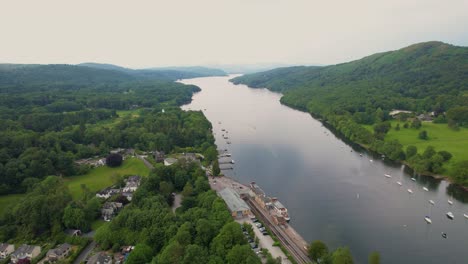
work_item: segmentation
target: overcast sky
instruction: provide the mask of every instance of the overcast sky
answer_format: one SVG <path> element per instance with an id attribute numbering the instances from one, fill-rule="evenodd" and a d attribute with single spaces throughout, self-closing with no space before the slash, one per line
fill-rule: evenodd
<path id="1" fill-rule="evenodd" d="M 275 63 L 300 64 L 333 64 L 348 61 L 378 52 L 397 49 L 414 43 L 432 40 L 438 40 L 460 46 L 468 46 L 468 0 L 316 0 L 154 0 L 150 1 L 126 0 L 30 0 L 0 0 L 0 62 L 23 63 L 66 63 L 95 62 L 110 63 L 131 67 L 186 65 Z"/>

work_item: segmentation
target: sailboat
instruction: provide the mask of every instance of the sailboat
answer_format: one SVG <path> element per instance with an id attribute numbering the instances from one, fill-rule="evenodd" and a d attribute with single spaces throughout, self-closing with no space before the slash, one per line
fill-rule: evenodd
<path id="1" fill-rule="evenodd" d="M 468 214 L 465 214 L 464 212 L 463 216 L 468 219 Z"/>
<path id="2" fill-rule="evenodd" d="M 401 181 L 397 181 L 396 183 L 401 186 L 402 186 L 402 182 Z"/>
<path id="3" fill-rule="evenodd" d="M 429 191 L 427 187 L 423 187 L 424 192 L 425 191 Z"/>
<path id="4" fill-rule="evenodd" d="M 413 191 L 411 189 L 407 189 L 408 193 L 413 194 Z"/>
<path id="5" fill-rule="evenodd" d="M 448 200 L 448 204 L 453 205 L 453 197 L 451 194 L 451 196 Z"/>
<path id="6" fill-rule="evenodd" d="M 424 220 L 425 218 L 425 220 L 428 224 L 432 224 L 432 221 L 429 216 L 425 216 Z"/>
<path id="7" fill-rule="evenodd" d="M 429 203 L 433 205 L 435 205 L 435 202 L 433 200 L 429 200 Z"/>
<path id="8" fill-rule="evenodd" d="M 451 212 L 447 212 L 446 216 L 450 219 L 453 220 L 454 218 L 454 214 Z"/>
<path id="9" fill-rule="evenodd" d="M 391 178 L 392 176 L 389 174 L 385 174 L 383 175 L 387 178 Z"/>

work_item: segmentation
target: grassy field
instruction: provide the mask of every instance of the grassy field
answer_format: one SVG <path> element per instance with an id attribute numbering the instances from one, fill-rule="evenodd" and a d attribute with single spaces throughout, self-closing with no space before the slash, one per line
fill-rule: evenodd
<path id="1" fill-rule="evenodd" d="M 427 146 L 433 146 L 438 151 L 444 150 L 450 152 L 453 156 L 452 158 L 445 166 L 449 175 L 454 164 L 459 161 L 468 160 L 468 128 L 461 128 L 457 131 L 451 129 L 445 124 L 438 124 L 427 122 L 422 122 L 422 126 L 419 130 L 410 128 L 407 129 L 403 128 L 404 123 L 395 120 L 391 121 L 392 127 L 385 137 L 385 140 L 397 139 L 402 145 L 403 143 L 405 150 L 407 145 L 415 145 L 418 149 L 418 153 L 422 153 Z M 419 139 L 418 134 L 425 129 L 428 134 L 428 140 Z M 399 122 L 401 130 L 398 131 L 394 129 Z M 372 126 L 365 126 L 368 130 L 373 131 Z"/>
<path id="2" fill-rule="evenodd" d="M 24 194 L 12 194 L 10 195 L 6 195 L 0 196 L 0 215 L 2 215 L 5 209 L 11 204 L 17 203 L 19 201 L 26 195 Z"/>
<path id="3" fill-rule="evenodd" d="M 136 158 L 132 158 L 124 161 L 121 167 L 116 168 L 112 168 L 105 166 L 93 169 L 88 173 L 84 175 L 70 177 L 65 179 L 68 187 L 74 199 L 80 198 L 82 193 L 81 186 L 84 183 L 87 187 L 87 188 L 94 192 L 109 186 L 113 185 L 113 175 L 117 174 L 122 175 L 136 175 L 147 176 L 149 173 L 149 169 L 144 165 L 143 161 Z"/>
<path id="4" fill-rule="evenodd" d="M 119 117 L 112 119 L 105 120 L 98 123 L 97 122 L 97 126 L 102 127 L 111 127 L 117 124 L 121 121 L 126 117 L 130 116 L 133 118 L 138 118 L 140 115 L 140 109 L 134 109 L 132 110 L 124 110 L 116 111 Z"/>

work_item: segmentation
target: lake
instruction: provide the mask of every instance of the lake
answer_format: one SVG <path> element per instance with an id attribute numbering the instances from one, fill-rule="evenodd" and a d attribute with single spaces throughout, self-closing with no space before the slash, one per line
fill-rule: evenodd
<path id="1" fill-rule="evenodd" d="M 373 251 L 380 252 L 382 263 L 468 263 L 468 219 L 464 218 L 463 213 L 468 214 L 467 194 L 445 181 L 408 174 L 403 165 L 391 163 L 349 145 L 308 114 L 281 105 L 279 101 L 281 95 L 264 89 L 252 89 L 242 85 L 234 85 L 228 81 L 233 76 L 223 77 L 211 77 L 182 80 L 182 83 L 198 85 L 202 91 L 194 95 L 191 103 L 181 107 L 185 110 L 202 110 L 213 125 L 217 146 L 221 149 L 227 148 L 235 161 L 234 169 L 222 172 L 245 184 L 254 181 L 270 196 L 276 196 L 288 209 L 291 219 L 291 224 L 307 241 L 322 240 L 332 249 L 341 246 L 349 246 L 357 263 L 367 263 L 367 256 Z M 231 145 L 223 138 L 221 129 L 226 129 Z M 454 221 L 445 217 L 448 211 L 454 212 Z M 432 224 L 425 224 L 425 215 L 432 217 Z M 441 236 L 442 232 L 447 233 L 447 239 Z M 453 205 L 448 204 L 449 199 L 453 199 Z M 401 181 L 402 186 L 397 185 L 396 181 Z M 428 203 L 431 198 L 435 205 Z M 406 190 L 411 188 L 413 195 Z M 391 178 L 383 177 L 389 173 Z"/>

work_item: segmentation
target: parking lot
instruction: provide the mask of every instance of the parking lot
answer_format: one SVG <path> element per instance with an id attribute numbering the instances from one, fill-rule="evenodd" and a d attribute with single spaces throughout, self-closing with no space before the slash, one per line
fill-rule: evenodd
<path id="1" fill-rule="evenodd" d="M 259 243 L 258 247 L 261 248 L 266 248 L 274 258 L 280 257 L 282 259 L 282 263 L 288 264 L 292 263 L 287 259 L 286 255 L 282 252 L 280 248 L 278 247 L 273 246 L 274 241 L 273 240 L 270 235 L 263 235 L 261 231 L 255 225 L 252 221 L 252 220 L 248 218 L 243 218 L 245 219 L 240 219 L 236 220 L 239 224 L 247 223 L 251 225 L 252 225 L 255 236 L 259 238 Z"/>

